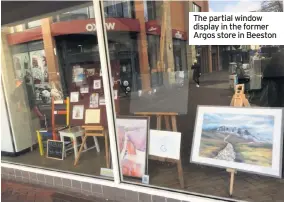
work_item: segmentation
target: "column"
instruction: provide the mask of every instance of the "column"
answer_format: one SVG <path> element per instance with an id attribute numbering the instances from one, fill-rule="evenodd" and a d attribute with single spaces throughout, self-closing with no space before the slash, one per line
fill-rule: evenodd
<path id="1" fill-rule="evenodd" d="M 54 38 L 52 36 L 51 27 L 51 23 L 52 19 L 50 18 L 46 18 L 41 20 L 42 26 L 42 32 L 44 47 L 47 64 L 48 67 L 49 81 L 50 84 L 52 89 L 54 89 L 58 90 L 62 95 L 62 88 L 60 78 L 59 68 L 58 63 L 58 59 L 56 55 L 55 54 L 56 47 Z"/>
<path id="2" fill-rule="evenodd" d="M 136 17 L 139 21 L 140 25 L 140 33 L 138 33 L 138 40 L 137 45 L 138 43 L 139 61 L 140 71 L 142 86 L 142 92 L 147 91 L 151 89 L 150 75 L 150 71 L 148 61 L 147 39 L 145 24 L 144 13 L 144 5 L 143 1 L 134 1 L 135 13 Z"/>
<path id="3" fill-rule="evenodd" d="M 208 68 L 210 74 L 212 71 L 212 47 L 210 44 L 208 47 Z"/>
<path id="4" fill-rule="evenodd" d="M 165 45 L 166 51 L 165 58 L 165 62 L 167 69 L 168 72 L 174 72 L 175 68 L 173 50 L 173 39 L 172 34 L 171 17 L 171 12 L 170 5 L 171 7 L 171 2 L 166 0 L 165 2 L 164 0 L 164 4 L 166 11 L 166 23 L 165 21 L 166 28 Z"/>

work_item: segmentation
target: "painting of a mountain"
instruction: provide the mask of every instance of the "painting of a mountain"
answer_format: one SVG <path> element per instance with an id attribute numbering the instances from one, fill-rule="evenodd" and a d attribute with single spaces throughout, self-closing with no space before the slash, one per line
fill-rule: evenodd
<path id="1" fill-rule="evenodd" d="M 194 138 L 191 157 L 191 161 L 201 163 L 224 167 L 227 168 L 235 168 L 242 170 L 254 171 L 258 173 L 281 175 L 279 167 L 281 167 L 282 153 L 282 138 L 283 132 L 282 128 L 283 116 L 283 109 L 252 108 L 218 107 L 207 107 L 199 107 L 196 119 Z M 277 174 L 274 173 L 277 169 Z"/>
<path id="2" fill-rule="evenodd" d="M 272 146 L 274 123 L 274 117 L 269 115 L 250 115 L 228 114 L 208 113 L 203 114 L 203 120 L 201 140 L 200 155 L 201 156 L 222 160 L 239 162 L 256 165 L 265 166 L 271 166 L 272 162 Z"/>

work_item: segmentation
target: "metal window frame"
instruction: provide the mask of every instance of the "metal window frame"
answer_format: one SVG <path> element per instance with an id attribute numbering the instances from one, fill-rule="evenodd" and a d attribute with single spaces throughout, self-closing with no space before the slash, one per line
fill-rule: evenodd
<path id="1" fill-rule="evenodd" d="M 118 147 L 116 139 L 116 117 L 113 93 L 110 60 L 108 47 L 107 34 L 106 29 L 104 25 L 105 21 L 103 1 L 93 0 L 93 5 L 96 21 L 98 42 L 101 66 L 102 66 L 102 77 L 104 84 L 103 89 L 104 89 L 109 135 L 111 155 L 112 157 L 112 166 L 114 177 L 114 181 L 73 174 L 57 171 L 48 170 L 44 170 L 44 174 L 51 176 L 58 177 L 85 182 L 93 184 L 99 184 L 104 186 L 115 187 L 120 189 L 129 190 L 136 192 L 159 196 L 178 200 L 183 201 L 206 202 L 213 202 L 228 201 L 228 199 L 219 197 L 209 196 L 204 194 L 194 193 L 189 193 L 185 191 L 179 191 L 171 189 L 156 186 L 146 185 L 135 183 L 128 183 L 123 181 L 122 173 L 120 171 L 120 165 L 118 153 Z M 6 168 L 17 169 L 24 171 L 36 173 L 42 173 L 44 169 L 25 165 L 21 165 L 5 162 L 1 162 L 1 166 Z"/>

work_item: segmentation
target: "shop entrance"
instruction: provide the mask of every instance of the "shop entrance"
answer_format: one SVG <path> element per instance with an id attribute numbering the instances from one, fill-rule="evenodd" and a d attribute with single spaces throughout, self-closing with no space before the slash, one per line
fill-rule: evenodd
<path id="1" fill-rule="evenodd" d="M 87 66 L 91 68 L 96 68 L 96 64 L 100 62 L 99 57 L 99 51 L 97 39 L 96 35 L 85 34 L 83 35 L 73 34 L 75 35 L 69 35 L 59 36 L 55 38 L 56 42 L 57 51 L 58 59 L 60 66 L 61 79 L 64 93 L 66 96 L 70 94 L 71 83 L 70 82 L 72 78 L 72 68 L 74 65 Z M 121 79 L 126 79 L 129 83 L 132 90 L 137 90 L 138 76 L 139 70 L 139 66 L 136 41 L 136 34 L 128 33 L 120 33 L 116 32 L 114 33 L 110 33 L 108 37 L 109 44 L 110 60 L 113 61 L 118 61 L 120 66 L 118 72 Z M 117 71 L 112 70 L 113 73 Z"/>

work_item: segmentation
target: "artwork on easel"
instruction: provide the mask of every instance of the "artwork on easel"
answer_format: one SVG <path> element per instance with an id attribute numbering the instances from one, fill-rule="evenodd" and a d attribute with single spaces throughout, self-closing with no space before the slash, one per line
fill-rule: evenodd
<path id="1" fill-rule="evenodd" d="M 101 80 L 94 80 L 93 83 L 93 89 L 101 89 Z"/>
<path id="2" fill-rule="evenodd" d="M 85 113 L 85 123 L 88 124 L 96 124 L 100 123 L 100 109 L 87 109 Z"/>
<path id="3" fill-rule="evenodd" d="M 92 93 L 90 97 L 90 102 L 89 107 L 92 108 L 98 108 L 99 104 L 99 94 L 97 93 Z"/>
<path id="4" fill-rule="evenodd" d="M 83 119 L 84 109 L 84 105 L 74 105 L 73 108 L 72 115 L 72 119 Z"/>
<path id="5" fill-rule="evenodd" d="M 191 162 L 239 170 L 277 177 L 281 177 L 282 171 L 282 131 L 283 109 L 253 108 L 227 107 L 215 107 L 199 106 L 197 114 L 191 156 Z"/>
<path id="6" fill-rule="evenodd" d="M 70 102 L 72 103 L 80 101 L 79 100 L 79 92 L 71 92 L 70 95 Z"/>
<path id="7" fill-rule="evenodd" d="M 117 127 L 117 136 L 119 149 L 119 153 L 122 169 L 123 175 L 133 177 L 142 178 L 143 175 L 147 174 L 148 155 L 147 151 L 148 145 L 149 123 L 149 117 L 119 117 L 116 119 Z"/>

